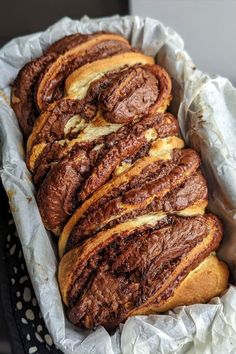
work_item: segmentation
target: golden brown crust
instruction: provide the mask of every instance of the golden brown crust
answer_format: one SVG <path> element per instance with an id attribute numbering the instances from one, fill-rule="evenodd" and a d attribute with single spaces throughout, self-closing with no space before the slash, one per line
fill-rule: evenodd
<path id="1" fill-rule="evenodd" d="M 180 263 L 174 268 L 171 274 L 164 281 L 159 289 L 155 293 L 150 295 L 143 303 L 138 304 L 133 308 L 129 306 L 122 316 L 122 320 L 133 313 L 145 313 L 155 306 L 154 304 L 161 304 L 164 309 L 164 301 L 170 297 L 174 291 L 187 275 L 191 269 L 195 268 L 213 251 L 217 248 L 222 236 L 222 229 L 218 219 L 211 215 L 207 215 L 203 218 L 207 223 L 207 235 L 199 242 L 182 258 Z M 131 221 L 119 225 L 106 231 L 98 233 L 92 242 L 86 241 L 81 248 L 75 248 L 64 256 L 60 263 L 58 277 L 63 300 L 68 306 L 71 289 L 74 285 L 78 276 L 83 273 L 89 263 L 89 259 L 116 240 L 119 242 L 119 237 L 128 237 L 132 231 L 132 227 L 137 228 L 137 222 Z M 227 283 L 228 274 L 225 268 L 218 286 L 214 287 L 217 295 L 223 290 Z M 90 328 L 98 319 L 94 322 L 90 313 L 88 320 L 84 319 L 83 325 Z M 108 327 L 116 323 L 113 320 L 113 324 L 107 320 L 102 324 Z M 207 301 L 209 295 L 206 291 L 202 297 L 202 301 Z M 192 300 L 186 296 L 186 304 L 191 303 Z M 211 275 L 208 280 L 214 282 L 215 278 Z M 130 254 L 129 259 L 136 256 L 134 254 Z M 125 230 L 129 230 L 129 233 L 125 232 Z M 121 320 L 117 319 L 118 323 Z M 154 223 L 158 221 L 156 219 Z"/>
<path id="2" fill-rule="evenodd" d="M 220 296 L 227 288 L 228 284 L 229 272 L 227 265 L 221 261 L 214 255 L 210 255 L 197 267 L 188 274 L 187 276 L 179 285 L 175 290 L 172 296 L 165 300 L 163 300 L 158 304 L 154 302 L 143 308 L 135 310 L 131 315 L 146 315 L 166 312 L 167 311 L 179 306 L 203 303 L 207 302 L 216 296 Z"/>
<path id="3" fill-rule="evenodd" d="M 60 39 L 50 46 L 42 56 L 31 61 L 24 66 L 19 72 L 13 85 L 11 99 L 11 105 L 16 115 L 24 135 L 27 136 L 31 133 L 33 125 L 38 115 L 38 111 L 34 102 L 34 92 L 36 84 L 44 70 L 61 54 L 62 54 L 66 51 L 87 40 L 92 35 L 84 35 L 77 33 L 72 35 L 66 36 Z"/>
<path id="4" fill-rule="evenodd" d="M 68 77 L 65 83 L 65 91 L 67 96 L 71 98 L 83 99 L 85 97 L 90 84 L 95 80 L 102 77 L 102 76 L 111 71 L 118 70 L 126 66 L 133 66 L 137 64 L 147 64 L 151 65 L 154 64 L 154 59 L 151 57 L 138 52 L 129 52 L 125 53 L 119 54 L 113 56 L 109 58 L 98 60 L 94 62 L 87 64 L 76 70 Z"/>
<path id="5" fill-rule="evenodd" d="M 30 132 L 40 110 L 44 110 L 36 122 L 27 144 L 27 165 L 34 174 L 34 181 L 38 189 L 37 200 L 44 225 L 57 235 L 61 235 L 59 241 L 59 254 L 62 258 L 59 265 L 58 280 L 63 300 L 68 307 L 68 319 L 76 325 L 90 329 L 100 325 L 113 328 L 130 316 L 140 314 L 160 313 L 177 306 L 207 301 L 212 297 L 220 294 L 226 289 L 229 275 L 227 266 L 210 253 L 218 248 L 222 237 L 222 225 L 214 215 L 204 213 L 208 202 L 206 182 L 200 171 L 200 158 L 194 150 L 184 148 L 184 142 L 178 136 L 178 123 L 170 113 L 163 114 L 170 102 L 172 85 L 170 77 L 164 69 L 154 63 L 154 59 L 132 49 L 126 39 L 118 34 L 106 33 L 96 33 L 89 35 L 74 34 L 58 41 L 40 58 L 26 65 L 18 76 L 12 91 L 12 104 L 25 134 Z"/>
<path id="6" fill-rule="evenodd" d="M 149 165 L 157 161 L 163 160 L 167 160 L 171 159 L 171 152 L 175 149 L 181 149 L 185 143 L 180 138 L 174 137 L 167 137 L 169 138 L 159 139 L 154 141 L 150 150 L 150 156 L 145 156 L 127 170 L 120 174 L 112 178 L 109 182 L 104 185 L 88 199 L 76 210 L 64 228 L 62 233 L 61 233 L 58 245 L 59 247 L 59 254 L 61 258 L 64 253 L 65 248 L 70 235 L 74 227 L 80 219 L 92 205 L 99 201 L 102 198 L 113 190 L 118 188 L 122 185 L 129 182 L 133 178 L 137 175 L 141 174 L 144 169 Z"/>
<path id="7" fill-rule="evenodd" d="M 56 81 L 58 76 L 63 76 L 65 80 L 65 78 L 74 70 L 87 62 L 94 60 L 98 58 L 109 56 L 118 52 L 130 50 L 130 46 L 128 42 L 124 37 L 117 34 L 98 34 L 100 35 L 91 36 L 86 42 L 79 45 L 67 51 L 62 55 L 58 57 L 46 71 L 38 84 L 37 91 L 35 95 L 35 99 L 37 103 L 39 110 L 45 109 L 47 105 L 56 99 L 61 98 L 54 95 L 55 88 L 50 86 L 51 82 L 54 86 L 54 81 Z M 98 50 L 95 48 L 98 47 L 103 43 L 107 43 L 107 47 L 101 48 Z M 90 57 L 90 51 L 94 50 L 95 49 L 95 53 Z M 62 85 L 61 78 L 59 83 L 57 81 L 57 86 Z"/>
<path id="8" fill-rule="evenodd" d="M 169 115 L 165 119 L 159 115 L 145 117 L 137 123 L 127 125 L 106 139 L 103 144 L 95 145 L 95 147 L 90 149 L 80 149 L 67 156 L 52 167 L 39 189 L 38 196 L 38 201 L 39 207 L 45 226 L 54 233 L 59 234 L 62 227 L 70 215 L 86 197 L 85 193 L 90 195 L 112 177 L 113 172 L 122 166 L 122 161 L 126 158 L 138 160 L 137 152 L 140 155 L 140 149 L 146 146 L 144 153 L 148 152 L 150 148 L 146 145 L 154 139 L 168 136 L 170 133 L 177 134 L 178 129 L 175 118 Z M 68 205 L 68 200 L 70 200 L 70 208 Z M 148 174 L 154 173 L 153 169 Z M 150 135 L 150 129 L 152 129 L 152 135 Z M 77 162 L 74 158 L 78 156 Z"/>

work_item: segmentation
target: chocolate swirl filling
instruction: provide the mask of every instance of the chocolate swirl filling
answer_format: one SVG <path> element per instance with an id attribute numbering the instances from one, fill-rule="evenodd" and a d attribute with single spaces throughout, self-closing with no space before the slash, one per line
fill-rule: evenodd
<path id="1" fill-rule="evenodd" d="M 114 327 L 121 322 L 125 320 L 132 311 L 146 303 L 158 295 L 159 300 L 165 296 L 165 283 L 171 280 L 172 286 L 168 286 L 168 296 L 188 273 L 218 246 L 222 236 L 221 226 L 216 218 L 211 215 L 190 218 L 172 217 L 162 222 L 158 221 L 154 227 L 147 226 L 141 229 L 128 230 L 119 234 L 100 244 L 99 248 L 90 253 L 90 256 L 83 258 L 83 249 L 80 256 L 80 266 L 74 270 L 73 282 L 68 292 L 68 300 L 69 304 L 68 315 L 71 322 L 81 327 L 93 328 L 101 324 L 108 328 Z M 201 252 L 196 253 L 196 248 L 201 248 Z M 206 247 L 200 247 L 204 242 Z"/>
<path id="2" fill-rule="evenodd" d="M 88 40 L 89 36 L 77 33 L 62 38 L 50 46 L 42 56 L 33 60 L 25 65 L 20 71 L 13 85 L 12 94 L 12 107 L 14 110 L 24 135 L 27 136 L 31 133 L 34 123 L 39 113 L 34 101 L 34 94 L 36 85 L 42 74 L 57 58 L 60 55 L 64 53 L 68 50 Z"/>
<path id="3" fill-rule="evenodd" d="M 69 216 L 85 198 L 94 192 L 107 181 L 111 178 L 116 168 L 125 160 L 132 164 L 150 151 L 152 133 L 154 139 L 177 134 L 178 127 L 175 118 L 168 113 L 165 118 L 159 115 L 144 117 L 140 122 L 134 123 L 130 123 L 122 128 L 116 133 L 110 135 L 99 144 L 94 146 L 89 145 L 82 147 L 67 156 L 58 163 L 53 166 L 39 189 L 37 199 L 42 218 L 46 226 L 58 234 L 62 227 L 65 223 Z M 67 207 L 68 197 L 70 201 L 70 207 Z"/>

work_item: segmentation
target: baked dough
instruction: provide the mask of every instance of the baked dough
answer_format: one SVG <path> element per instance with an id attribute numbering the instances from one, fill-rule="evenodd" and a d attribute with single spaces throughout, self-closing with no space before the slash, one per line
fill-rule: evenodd
<path id="1" fill-rule="evenodd" d="M 222 237 L 222 228 L 217 218 L 209 213 L 204 216 L 199 216 L 188 218 L 176 217 L 169 223 L 165 215 L 152 215 L 148 218 L 141 217 L 120 224 L 112 228 L 98 233 L 91 243 L 89 239 L 80 247 L 74 248 L 65 255 L 60 262 L 58 277 L 63 300 L 69 307 L 69 318 L 75 324 L 87 328 L 93 328 L 101 324 L 108 328 L 112 328 L 133 314 L 142 313 L 150 313 L 156 307 L 159 312 L 167 309 L 166 301 L 172 297 L 172 301 L 179 301 L 178 288 L 187 275 L 217 248 Z M 225 266 L 221 264 L 210 272 L 206 273 L 205 291 L 200 293 L 199 298 L 205 302 L 209 299 L 209 293 L 206 289 L 206 284 L 210 283 L 217 295 L 226 288 L 228 274 Z M 184 297 L 187 304 L 192 303 L 195 299 L 191 292 Z M 198 274 L 197 270 L 191 274 Z M 211 288 L 210 294 L 214 293 Z"/>
<path id="2" fill-rule="evenodd" d="M 12 90 L 12 105 L 25 137 L 30 134 L 27 143 L 26 163 L 32 173 L 37 192 L 38 207 L 45 227 L 59 237 L 58 247 L 60 259 L 58 277 L 62 298 L 66 306 L 69 320 L 77 326 L 89 329 L 102 325 L 109 329 L 114 328 L 131 316 L 164 312 L 177 306 L 207 301 L 223 292 L 227 287 L 229 273 L 227 266 L 215 256 L 223 234 L 222 225 L 215 215 L 204 213 L 208 203 L 207 183 L 201 172 L 200 157 L 194 150 L 184 146 L 184 142 L 180 137 L 177 119 L 170 113 L 166 111 L 172 99 L 172 85 L 170 75 L 150 57 L 131 47 L 127 39 L 117 34 L 100 32 L 84 35 L 78 33 L 64 37 L 49 47 L 42 56 L 25 65 L 19 73 Z"/>

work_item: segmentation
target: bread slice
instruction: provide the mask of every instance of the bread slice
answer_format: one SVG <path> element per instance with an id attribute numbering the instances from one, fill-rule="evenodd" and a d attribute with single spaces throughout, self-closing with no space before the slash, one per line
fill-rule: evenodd
<path id="1" fill-rule="evenodd" d="M 162 313 L 180 306 L 203 303 L 206 303 L 214 297 L 219 296 L 225 291 L 228 285 L 229 270 L 226 264 L 222 260 L 221 262 L 215 254 L 211 254 L 194 269 L 187 276 L 178 286 L 170 297 L 165 300 L 163 299 L 159 304 L 154 301 L 148 305 L 135 310 L 131 315 L 145 315 Z"/>
<path id="2" fill-rule="evenodd" d="M 199 280 L 204 274 L 207 278 L 201 281 L 205 289 L 198 289 L 199 293 L 196 298 L 193 291 L 189 291 L 184 298 L 184 304 L 194 303 L 196 300 L 204 302 L 208 301 L 210 297 L 217 295 L 227 287 L 228 273 L 226 266 L 219 262 L 213 256 L 199 268 L 197 268 L 212 252 L 218 248 L 222 235 L 222 228 L 217 218 L 209 214 L 204 216 L 178 220 L 176 225 L 162 227 L 161 223 L 165 222 L 165 216 L 155 215 L 149 217 L 148 226 L 154 227 L 154 231 L 146 230 L 149 240 L 149 249 L 143 246 L 135 251 L 138 243 L 143 242 L 144 236 L 138 237 L 148 218 L 137 218 L 97 234 L 93 241 L 87 240 L 81 248 L 76 248 L 66 254 L 62 259 L 59 266 L 58 279 L 63 300 L 69 308 L 69 318 L 77 325 L 88 328 L 101 324 L 108 328 L 116 326 L 130 316 L 136 314 L 143 314 L 164 311 L 181 303 L 180 296 L 187 287 L 192 285 L 192 273 Z M 138 255 L 141 248 L 143 257 L 148 252 L 148 257 L 152 257 L 152 252 L 156 253 L 160 246 L 161 250 L 157 258 L 150 259 L 144 258 L 149 263 L 153 273 L 157 272 L 156 276 L 152 275 L 150 287 L 148 287 L 149 281 L 146 271 L 139 268 L 130 268 L 130 263 L 140 262 L 145 267 Z M 175 248 L 178 254 L 183 254 L 175 264 L 176 253 L 173 254 L 171 263 L 161 256 L 165 253 L 165 247 L 161 246 L 163 241 L 163 234 L 170 234 L 166 240 L 171 253 Z M 171 246 L 171 236 L 173 231 L 173 237 L 182 235 L 176 245 Z M 196 242 L 185 252 L 185 245 L 197 236 Z M 118 260 L 120 253 L 127 261 L 122 266 Z M 129 274 L 130 280 L 127 284 L 122 272 Z M 211 272 L 207 271 L 208 267 L 214 261 L 217 267 L 211 268 Z M 126 254 L 130 244 L 133 244 L 133 252 Z M 169 274 L 165 264 L 169 264 L 169 267 L 173 267 Z M 140 278 L 134 275 L 140 270 L 142 274 Z M 110 251 L 112 255 L 117 252 L 117 256 L 109 257 Z M 123 280 L 125 288 L 121 291 Z M 153 243 L 153 234 L 157 243 Z M 160 228 L 155 232 L 158 223 Z M 160 268 L 160 262 L 164 262 L 162 267 Z M 205 290 L 208 283 L 209 291 Z M 193 226 L 189 230 L 188 224 Z M 123 251 L 119 250 L 121 244 Z M 127 239 L 128 245 L 124 244 Z M 159 264 L 157 268 L 154 264 Z M 114 274 L 112 269 L 116 269 Z"/>
<path id="3" fill-rule="evenodd" d="M 87 62 L 103 57 L 109 56 L 121 51 L 129 51 L 130 47 L 129 42 L 124 37 L 117 34 L 107 33 L 91 36 L 86 42 L 82 43 L 60 55 L 44 73 L 38 85 L 35 97 L 38 107 L 40 111 L 46 108 L 46 106 L 54 100 L 52 96 L 52 88 L 49 83 L 56 82 L 57 78 L 62 76 L 64 79 L 74 70 Z M 61 83 L 61 78 L 54 89 L 57 90 Z M 100 46 L 99 51 L 95 48 Z M 102 44 L 105 48 L 100 48 Z"/>
<path id="4" fill-rule="evenodd" d="M 95 61 L 87 64 L 74 71 L 66 80 L 65 85 L 65 93 L 67 97 L 75 99 L 82 99 L 85 97 L 89 87 L 92 82 L 99 79 L 107 73 L 112 71 L 116 71 L 121 69 L 125 67 L 125 66 L 129 67 L 138 64 L 146 65 L 147 64 L 151 65 L 155 63 L 153 58 L 138 52 L 128 52 L 126 53 L 118 54 L 111 57 Z"/>
<path id="5" fill-rule="evenodd" d="M 140 149 L 145 148 L 145 153 L 148 153 L 152 142 L 163 136 L 168 136 L 169 133 L 176 134 L 177 130 L 176 121 L 174 117 L 157 115 L 155 116 L 148 116 L 141 121 L 124 127 L 116 133 L 108 137 L 109 141 L 105 141 L 86 151 L 85 149 L 79 149 L 66 157 L 52 167 L 40 186 L 37 197 L 38 206 L 45 226 L 54 233 L 59 234 L 71 214 L 82 202 L 86 195 L 90 195 L 112 178 L 114 173 L 117 175 L 119 167 L 124 168 L 123 161 L 129 157 L 130 164 L 126 163 L 126 169 L 138 161 Z M 161 167 L 157 166 L 149 166 L 149 174 L 150 176 Z M 143 176 L 140 182 L 143 183 Z M 116 153 L 119 149 L 119 154 Z"/>
<path id="6" fill-rule="evenodd" d="M 51 64 L 56 60 L 58 56 L 86 41 L 91 37 L 97 35 L 84 35 L 80 33 L 74 33 L 76 34 L 69 35 L 62 38 L 57 41 L 50 46 L 43 55 L 27 63 L 19 72 L 12 88 L 11 105 L 17 117 L 22 130 L 25 136 L 28 136 L 31 132 L 38 115 L 37 109 L 35 105 L 33 92 L 40 77 L 50 64 Z"/>
<path id="7" fill-rule="evenodd" d="M 76 210 L 65 226 L 60 236 L 58 245 L 60 258 L 64 254 L 66 245 L 72 231 L 74 227 L 90 207 L 112 191 L 112 190 L 117 189 L 124 184 L 129 182 L 133 178 L 137 175 L 142 174 L 142 170 L 143 171 L 151 164 L 161 160 L 170 160 L 174 149 L 179 149 L 183 148 L 184 144 L 183 140 L 177 137 L 173 136 L 168 138 L 158 139 L 153 142 L 148 156 L 145 156 L 137 161 L 137 162 L 128 169 L 122 173 L 114 177 L 108 182 L 97 190 L 89 199 L 85 200 L 83 204 Z"/>

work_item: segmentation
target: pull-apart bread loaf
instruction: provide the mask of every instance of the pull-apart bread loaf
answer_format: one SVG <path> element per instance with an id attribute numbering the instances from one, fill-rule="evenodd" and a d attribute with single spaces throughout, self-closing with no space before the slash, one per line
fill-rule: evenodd
<path id="1" fill-rule="evenodd" d="M 219 295 L 228 287 L 228 267 L 214 255 L 222 238 L 222 225 L 216 216 L 204 212 L 208 202 L 207 183 L 201 172 L 199 155 L 193 150 L 184 146 L 184 142 L 179 136 L 178 122 L 174 116 L 166 111 L 171 99 L 171 80 L 167 72 L 155 63 L 153 58 L 131 47 L 127 40 L 118 34 L 100 32 L 88 35 L 76 34 L 62 38 L 48 48 L 42 56 L 25 65 L 14 82 L 12 94 L 12 105 L 27 141 L 27 166 L 32 173 L 37 190 L 37 201 L 45 227 L 59 237 L 59 253 L 60 259 L 58 278 L 62 296 L 70 321 L 78 326 L 92 329 L 100 324 L 112 329 L 131 315 L 157 313 L 163 312 L 176 306 L 208 301 L 213 297 Z"/>
<path id="2" fill-rule="evenodd" d="M 99 59 L 111 56 L 118 53 L 127 52 L 132 50 L 127 40 L 121 36 L 115 34 L 105 33 L 97 33 L 90 35 L 83 35 L 78 33 L 73 35 L 68 36 L 61 39 L 48 48 L 48 50 L 40 57 L 28 63 L 21 69 L 13 86 L 12 95 L 12 105 L 17 117 L 23 133 L 27 136 L 31 133 L 34 123 L 40 111 L 45 108 L 53 101 L 63 97 L 64 85 L 64 81 L 69 74 L 79 67 L 89 62 Z"/>

